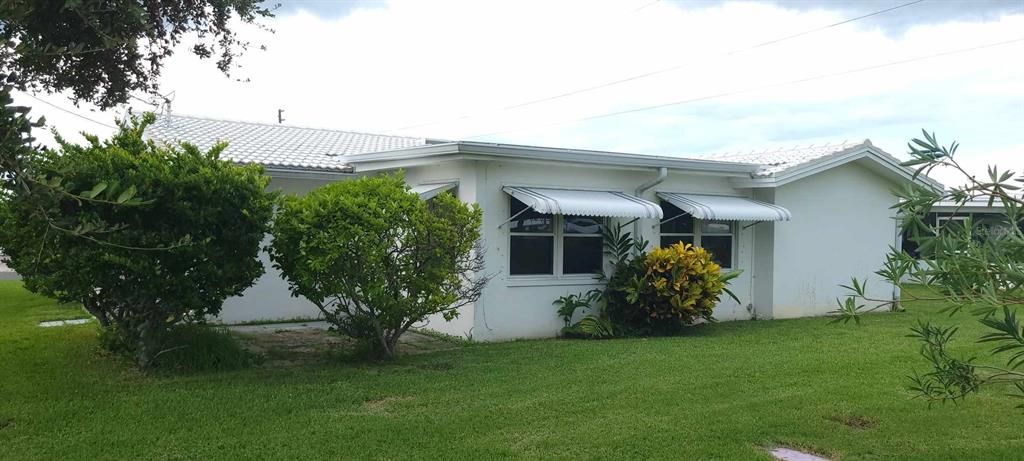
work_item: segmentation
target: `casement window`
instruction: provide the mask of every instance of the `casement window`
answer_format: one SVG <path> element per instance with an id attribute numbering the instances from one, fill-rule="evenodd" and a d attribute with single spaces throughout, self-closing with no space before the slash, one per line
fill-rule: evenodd
<path id="1" fill-rule="evenodd" d="M 603 261 L 602 239 L 600 233 L 601 218 L 581 216 L 565 216 L 538 213 L 513 197 L 509 197 L 510 203 L 510 216 L 509 275 L 557 275 L 592 274 L 602 269 Z"/>
<path id="2" fill-rule="evenodd" d="M 735 227 L 731 221 L 699 220 L 669 202 L 660 202 L 664 213 L 664 218 L 660 227 L 660 247 L 666 247 L 679 242 L 688 243 L 703 248 L 711 253 L 712 259 L 724 269 L 729 269 L 733 267 L 734 240 Z"/>

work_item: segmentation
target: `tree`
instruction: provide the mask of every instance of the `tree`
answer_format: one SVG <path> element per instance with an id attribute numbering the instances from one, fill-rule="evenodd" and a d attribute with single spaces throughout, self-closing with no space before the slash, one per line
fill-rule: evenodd
<path id="1" fill-rule="evenodd" d="M 65 196 L 90 190 L 96 185 L 85 185 L 83 190 L 66 190 L 32 179 L 27 162 L 39 150 L 30 131 L 45 124 L 43 118 L 32 120 L 28 107 L 14 106 L 11 94 L 15 89 L 54 92 L 70 90 L 73 100 L 92 102 L 104 109 L 126 102 L 133 91 L 154 92 L 164 61 L 187 34 L 197 36 L 192 52 L 204 58 L 216 57 L 216 66 L 226 73 L 231 69 L 234 59 L 250 45 L 238 38 L 232 27 L 236 17 L 241 23 L 258 24 L 259 19 L 271 16 L 270 10 L 260 6 L 263 0 L 5 0 L 0 3 L 0 187 L 5 193 Z M 102 233 L 94 232 L 95 243 L 104 242 Z M 52 198 L 39 198 L 40 202 L 52 201 Z"/>
<path id="2" fill-rule="evenodd" d="M 120 131 L 106 142 L 89 135 L 87 145 L 76 145 L 60 140 L 59 150 L 42 150 L 30 162 L 33 177 L 59 191 L 92 188 L 80 194 L 11 194 L 0 200 L 0 245 L 29 290 L 65 301 L 80 301 L 115 340 L 113 345 L 132 351 L 143 368 L 169 346 L 164 340 L 171 327 L 181 322 L 201 322 L 206 316 L 218 314 L 226 297 L 240 294 L 264 271 L 257 255 L 271 217 L 274 196 L 264 191 L 269 181 L 259 166 L 237 166 L 218 159 L 226 144 L 220 144 L 205 152 L 192 145 L 165 146 L 141 139 L 145 126 L 153 121 L 151 113 L 140 121 L 120 122 Z"/>
<path id="3" fill-rule="evenodd" d="M 226 74 L 231 69 L 235 57 L 249 46 L 248 42 L 239 39 L 230 22 L 237 17 L 242 23 L 254 24 L 260 19 L 271 16 L 270 10 L 261 6 L 262 0 L 5 0 L 0 7 L 0 73 L 17 77 L 12 83 L 23 89 L 59 92 L 70 89 L 74 100 L 93 102 L 104 109 L 126 102 L 132 91 L 147 93 L 155 91 L 163 62 L 188 33 L 199 38 L 191 51 L 202 58 L 216 57 L 216 66 Z"/>
<path id="4" fill-rule="evenodd" d="M 976 340 L 992 345 L 993 358 L 1002 357 L 1003 363 L 983 363 L 974 358 L 957 357 L 949 347 L 958 329 L 923 322 L 914 328 L 911 335 L 922 342 L 921 354 L 930 363 L 931 371 L 912 376 L 912 389 L 928 401 L 957 401 L 987 385 L 1012 384 L 1024 398 L 1024 331 L 1016 316 L 1017 307 L 1024 305 L 1024 210 L 1019 183 L 1024 182 L 1024 175 L 990 165 L 987 178 L 979 179 L 965 170 L 957 159 L 958 143 L 948 147 L 940 145 L 933 134 L 924 131 L 924 139 L 913 139 L 909 145 L 911 159 L 903 164 L 915 168 L 915 175 L 926 174 L 937 168 L 950 168 L 960 173 L 966 181 L 965 185 L 941 191 L 910 186 L 899 194 L 898 209 L 903 230 L 918 247 L 919 259 L 892 248 L 883 267 L 875 273 L 883 279 L 900 287 L 909 283 L 925 285 L 935 294 L 933 299 L 948 302 L 950 315 L 968 311 L 990 331 Z M 974 220 L 931 222 L 925 219 L 932 207 L 939 202 L 952 202 L 959 208 L 972 201 L 978 201 L 1002 208 L 1006 219 L 978 221 Z M 855 278 L 850 286 L 851 295 L 840 303 L 838 321 L 858 321 L 863 313 L 885 307 L 899 309 L 899 301 L 870 299 L 865 294 L 865 283 Z M 881 303 L 873 308 L 864 308 L 863 300 Z"/>
<path id="5" fill-rule="evenodd" d="M 401 175 L 384 175 L 330 184 L 317 189 L 302 197 L 290 196 L 283 199 L 271 230 L 273 241 L 269 249 L 271 259 L 287 281 L 294 296 L 303 296 L 317 306 L 334 328 L 367 344 L 373 354 L 383 358 L 393 357 L 400 335 L 430 315 L 441 314 L 446 321 L 456 318 L 459 308 L 477 300 L 488 280 L 483 274 L 483 252 L 479 243 L 482 214 L 477 205 L 466 205 L 447 192 L 425 202 L 408 190 Z"/>

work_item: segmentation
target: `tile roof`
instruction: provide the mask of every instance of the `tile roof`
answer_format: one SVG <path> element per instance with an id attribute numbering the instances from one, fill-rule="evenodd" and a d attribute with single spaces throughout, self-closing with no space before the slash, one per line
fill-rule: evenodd
<path id="1" fill-rule="evenodd" d="M 221 120 L 179 115 L 158 115 L 156 121 L 146 129 L 145 136 L 149 139 L 171 143 L 186 141 L 205 149 L 220 141 L 228 141 L 228 146 L 222 155 L 223 159 L 241 163 L 258 163 L 266 166 L 314 170 L 345 170 L 349 168 L 345 156 L 351 154 L 385 151 L 425 145 L 429 142 L 425 139 L 322 129 L 305 128 L 281 125 Z"/>
<path id="2" fill-rule="evenodd" d="M 754 164 L 762 167 L 751 175 L 756 178 L 770 177 L 794 168 L 831 156 L 839 155 L 850 151 L 872 145 L 868 139 L 857 143 L 846 142 L 822 144 L 788 148 L 779 148 L 771 150 L 715 154 L 699 157 L 704 159 Z"/>

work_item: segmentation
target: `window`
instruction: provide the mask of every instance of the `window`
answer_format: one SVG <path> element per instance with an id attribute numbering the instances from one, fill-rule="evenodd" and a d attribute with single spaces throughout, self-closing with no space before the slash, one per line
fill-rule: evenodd
<path id="1" fill-rule="evenodd" d="M 510 216 L 514 218 L 509 223 L 510 237 L 510 274 L 515 275 L 554 274 L 554 219 L 552 215 L 539 213 L 529 208 L 521 201 L 511 198 Z"/>
<path id="2" fill-rule="evenodd" d="M 695 220 L 688 214 L 679 208 L 667 202 L 662 202 L 662 208 L 664 212 L 664 220 L 660 226 L 660 247 L 666 247 L 680 241 L 691 244 L 695 244 Z"/>
<path id="3" fill-rule="evenodd" d="M 537 213 L 515 198 L 510 197 L 510 217 L 515 217 L 509 221 L 510 241 L 509 252 L 510 256 L 509 271 L 510 275 L 519 275 L 592 274 L 602 269 L 603 263 L 603 250 L 600 229 L 602 222 L 601 218 L 582 216 L 559 216 Z M 556 261 L 555 254 L 560 254 L 561 258 Z"/>
<path id="4" fill-rule="evenodd" d="M 667 202 L 661 202 L 665 217 L 660 226 L 660 247 L 666 247 L 678 242 L 689 243 L 703 248 L 711 254 L 713 260 L 723 268 L 728 269 L 733 268 L 733 245 L 734 227 L 732 223 L 727 221 L 698 220 L 679 208 Z"/>
<path id="5" fill-rule="evenodd" d="M 600 230 L 601 221 L 597 218 L 580 216 L 563 216 L 564 225 L 563 236 L 563 274 L 592 274 L 602 269 L 603 261 L 603 248 Z"/>

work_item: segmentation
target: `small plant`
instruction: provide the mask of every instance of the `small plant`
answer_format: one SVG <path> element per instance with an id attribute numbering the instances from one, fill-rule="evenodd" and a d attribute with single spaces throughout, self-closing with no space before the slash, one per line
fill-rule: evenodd
<path id="1" fill-rule="evenodd" d="M 557 313 L 562 317 L 566 328 L 570 326 L 575 313 L 582 308 L 590 308 L 594 303 L 600 299 L 601 294 L 600 290 L 595 289 L 584 293 L 572 294 L 561 296 L 552 303 L 558 307 Z"/>

